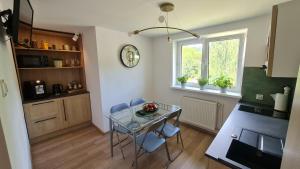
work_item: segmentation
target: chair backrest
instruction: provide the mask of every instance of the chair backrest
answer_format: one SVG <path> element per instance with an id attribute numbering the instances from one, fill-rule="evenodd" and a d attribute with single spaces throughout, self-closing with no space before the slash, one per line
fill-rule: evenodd
<path id="1" fill-rule="evenodd" d="M 122 104 L 115 105 L 111 107 L 110 112 L 113 113 L 124 110 L 125 109 L 129 108 L 129 105 L 126 103 L 120 103 Z"/>
<path id="2" fill-rule="evenodd" d="M 179 120 L 182 110 L 183 109 L 179 109 L 179 110 L 170 114 L 167 118 L 167 120 L 170 120 L 176 117 L 174 124 L 176 126 L 180 125 L 179 124 Z"/>
<path id="3" fill-rule="evenodd" d="M 137 99 L 132 99 L 130 103 L 130 106 L 135 106 L 146 102 L 145 99 L 141 98 L 135 98 Z"/>
<path id="4" fill-rule="evenodd" d="M 143 145 L 145 140 L 146 140 L 146 139 L 148 135 L 148 133 L 155 131 L 159 128 L 161 127 L 160 131 L 161 129 L 161 131 L 158 132 L 161 133 L 165 125 L 167 120 L 166 118 L 163 118 L 159 120 L 151 125 L 148 129 L 144 137 L 141 145 Z"/>

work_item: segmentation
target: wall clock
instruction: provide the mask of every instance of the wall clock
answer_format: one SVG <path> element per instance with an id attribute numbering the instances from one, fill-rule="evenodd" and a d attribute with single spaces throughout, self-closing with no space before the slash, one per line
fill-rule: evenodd
<path id="1" fill-rule="evenodd" d="M 121 50 L 120 54 L 120 58 L 122 63 L 125 67 L 132 68 L 136 66 L 139 62 L 140 58 L 140 55 L 138 50 L 135 46 L 131 45 L 125 45 Z"/>

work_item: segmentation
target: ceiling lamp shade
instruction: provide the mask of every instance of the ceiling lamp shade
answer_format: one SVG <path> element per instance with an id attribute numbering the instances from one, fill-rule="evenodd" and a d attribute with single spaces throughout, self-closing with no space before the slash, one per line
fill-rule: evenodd
<path id="1" fill-rule="evenodd" d="M 168 34 L 168 41 L 170 41 L 170 37 L 169 30 L 176 30 L 184 32 L 189 34 L 196 38 L 199 38 L 199 35 L 195 33 L 191 32 L 187 30 L 175 27 L 170 27 L 168 24 L 168 13 L 174 10 L 174 4 L 166 2 L 159 5 L 161 11 L 166 13 L 166 17 L 164 16 L 159 16 L 159 18 L 158 19 L 160 23 L 165 23 L 165 26 L 160 26 L 150 27 L 133 31 L 132 34 L 136 35 L 140 33 L 148 30 L 159 29 L 166 29 L 166 30 Z"/>

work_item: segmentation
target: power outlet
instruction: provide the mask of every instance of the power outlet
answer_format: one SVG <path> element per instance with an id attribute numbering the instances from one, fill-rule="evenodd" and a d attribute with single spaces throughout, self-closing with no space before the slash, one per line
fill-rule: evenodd
<path id="1" fill-rule="evenodd" d="M 264 95 L 262 94 L 256 94 L 256 100 L 263 100 Z"/>

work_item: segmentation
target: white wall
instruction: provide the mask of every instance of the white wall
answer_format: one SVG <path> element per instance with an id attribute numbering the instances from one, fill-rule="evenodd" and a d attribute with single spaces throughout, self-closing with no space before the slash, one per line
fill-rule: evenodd
<path id="1" fill-rule="evenodd" d="M 0 118 L 2 125 L 3 131 L 5 138 L 8 152 L 12 169 L 32 169 L 31 161 L 31 157 L 29 141 L 25 122 L 20 93 L 17 78 L 10 42 L 11 41 L 7 41 L 1 27 L 0 34 L 0 79 L 4 79 L 7 85 L 8 89 L 8 94 L 5 98 L 0 95 Z M 12 2 L 0 1 L 0 10 L 4 9 L 11 8 Z"/>
<path id="2" fill-rule="evenodd" d="M 153 44 L 153 68 L 154 96 L 155 100 L 157 100 L 168 103 L 180 105 L 180 99 L 184 96 L 190 96 L 208 100 L 216 101 L 220 103 L 224 104 L 224 114 L 220 114 L 219 119 L 221 118 L 223 122 L 232 110 L 234 106 L 239 100 L 230 98 L 205 94 L 195 93 L 175 90 L 170 88 L 172 81 L 172 49 L 173 51 L 172 43 L 168 43 L 165 37 L 159 37 L 154 39 Z M 266 40 L 268 35 L 269 23 L 269 16 L 262 16 L 260 17 L 254 18 L 222 25 L 200 29 L 194 30 L 194 32 L 198 33 L 200 36 L 203 35 L 248 28 L 247 40 L 245 58 L 245 66 L 260 66 L 264 63 L 266 56 Z M 179 33 L 170 37 L 174 40 L 185 38 L 188 36 L 184 33 Z"/>
<path id="3" fill-rule="evenodd" d="M 90 90 L 90 95 L 92 114 L 92 121 L 94 125 L 101 129 L 103 128 L 102 117 L 103 115 L 101 109 L 102 111 L 101 96 L 100 87 L 99 64 L 99 60 L 97 52 L 97 45 L 96 32 L 95 27 L 87 27 L 80 30 L 80 32 L 84 32 L 82 36 L 83 36 L 83 42 L 84 48 L 83 50 L 85 58 L 84 57 L 85 65 L 85 69 L 87 88 L 89 92 Z"/>
<path id="4" fill-rule="evenodd" d="M 111 106 L 124 102 L 129 104 L 130 100 L 138 97 L 142 97 L 148 100 L 152 100 L 152 43 L 151 39 L 137 36 L 129 38 L 128 33 L 116 31 L 100 27 L 95 28 L 89 28 L 90 30 L 84 30 L 83 33 L 84 46 L 87 81 L 87 85 L 88 89 L 91 93 L 92 108 L 93 114 L 93 123 L 103 131 L 108 131 L 108 120 L 105 115 L 107 115 L 110 111 Z M 139 64 L 133 68 L 127 68 L 122 65 L 120 59 L 120 49 L 126 44 L 131 44 L 137 47 L 141 56 Z M 97 52 L 94 51 L 95 44 L 97 47 Z M 93 40 L 96 36 L 96 42 Z"/>

